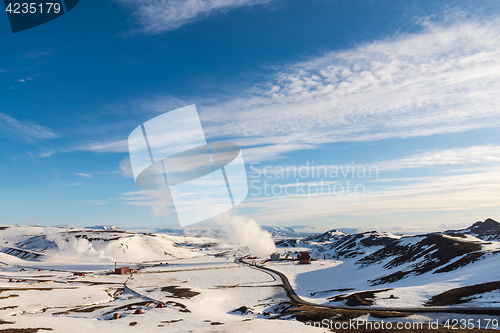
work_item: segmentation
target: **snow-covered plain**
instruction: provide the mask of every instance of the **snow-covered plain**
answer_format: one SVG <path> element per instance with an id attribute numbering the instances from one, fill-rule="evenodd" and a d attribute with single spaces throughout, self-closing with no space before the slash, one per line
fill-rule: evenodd
<path id="1" fill-rule="evenodd" d="M 332 297 L 343 294 L 347 295 L 351 293 L 369 290 L 379 290 L 390 289 L 375 294 L 373 307 L 420 307 L 433 296 L 450 289 L 493 281 L 500 279 L 500 256 L 494 256 L 487 260 L 479 261 L 459 270 L 441 274 L 426 274 L 419 276 L 411 276 L 405 279 L 389 284 L 379 286 L 375 288 L 368 283 L 367 278 L 380 275 L 381 266 L 361 268 L 356 264 L 356 260 L 337 261 L 333 260 L 321 260 L 313 261 L 311 265 L 300 265 L 295 262 L 281 263 L 268 263 L 267 266 L 285 274 L 298 296 L 305 300 L 319 304 L 344 305 L 344 302 L 331 302 Z M 500 307 L 500 293 L 496 292 L 486 297 L 477 298 L 463 304 L 453 305 L 455 307 Z M 394 294 L 395 300 L 389 297 Z"/>
<path id="2" fill-rule="evenodd" d="M 359 306 L 367 306 L 389 308 L 409 308 L 424 307 L 435 296 L 450 290 L 489 283 L 497 283 L 500 279 L 500 224 L 488 218 L 485 222 L 476 222 L 473 227 L 463 230 L 412 236 L 400 236 L 378 232 L 370 232 L 352 235 L 331 231 L 301 240 L 287 240 L 279 244 L 282 255 L 286 252 L 295 258 L 296 252 L 307 250 L 317 259 L 309 265 L 301 265 L 294 261 L 268 262 L 267 266 L 285 274 L 298 296 L 307 301 L 319 304 L 346 306 L 348 295 L 354 295 L 366 291 L 376 291 L 368 300 L 373 304 L 359 304 Z M 497 289 L 490 292 L 481 292 L 460 298 L 454 303 L 446 306 L 471 308 L 480 307 L 500 307 L 500 294 Z"/>
<path id="3" fill-rule="evenodd" d="M 223 239 L 121 231 L 115 228 L 93 229 L 0 226 L 0 316 L 0 329 L 21 328 L 49 328 L 56 332 L 78 331 L 89 332 L 169 330 L 175 332 L 286 332 L 303 330 L 305 326 L 291 317 L 287 320 L 269 320 L 280 314 L 279 308 L 288 298 L 277 275 L 239 262 L 238 258 L 251 255 L 247 248 Z M 500 280 L 500 243 L 489 232 L 487 241 L 468 234 L 459 237 L 453 234 L 406 237 L 377 232 L 349 235 L 335 230 L 322 235 L 300 239 L 277 237 L 280 253 L 293 260 L 297 251 L 309 250 L 315 259 L 310 265 L 299 265 L 296 260 L 268 261 L 266 257 L 245 260 L 249 263 L 255 262 L 284 273 L 299 296 L 308 302 L 346 307 L 346 296 L 365 291 L 375 291 L 370 307 L 421 307 L 433 297 L 450 289 Z M 499 307 L 500 293 L 495 290 L 471 296 L 465 303 L 450 305 L 454 307 Z M 438 254 L 456 246 L 461 254 L 441 262 L 433 269 L 423 270 L 421 265 L 440 261 Z M 392 318 L 385 321 L 426 321 L 447 318 L 446 314 L 423 314 L 403 318 Z M 403 278 L 378 283 L 376 278 L 409 271 Z M 131 267 L 135 273 L 121 275 L 113 274 L 115 265 Z M 472 254 L 482 254 L 477 260 L 462 262 Z M 460 315 L 460 318 L 487 318 L 479 315 Z M 380 320 L 366 315 L 359 319 Z M 450 265 L 458 267 L 437 273 Z M 307 327 L 312 332 L 325 329 Z M 408 259 L 405 252 L 417 254 Z M 156 308 L 159 303 L 165 304 L 163 308 Z"/>
<path id="4" fill-rule="evenodd" d="M 113 230 L 94 230 L 28 227 L 6 227 L 0 233 L 4 246 L 2 251 L 15 254 L 0 253 L 0 328 L 49 328 L 56 332 L 101 332 L 128 331 L 135 332 L 168 330 L 174 332 L 204 331 L 219 332 L 291 332 L 304 324 L 288 320 L 269 320 L 274 307 L 288 298 L 273 275 L 235 263 L 235 255 L 242 254 L 242 250 L 209 238 L 160 235 L 144 235 Z M 126 266 L 138 268 L 133 274 L 119 275 L 111 274 L 116 260 L 119 267 Z M 244 306 L 250 310 L 245 313 L 233 311 Z M 166 304 L 163 308 L 156 308 L 158 303 Z M 119 319 L 112 319 L 117 314 L 121 315 Z M 30 260 L 19 259 L 26 255 Z M 140 309 L 143 314 L 133 314 Z"/>

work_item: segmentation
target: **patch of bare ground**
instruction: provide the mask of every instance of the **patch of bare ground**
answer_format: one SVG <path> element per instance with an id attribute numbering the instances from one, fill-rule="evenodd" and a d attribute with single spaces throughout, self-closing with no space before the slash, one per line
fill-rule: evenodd
<path id="1" fill-rule="evenodd" d="M 400 318 L 407 317 L 411 314 L 401 312 L 377 311 L 376 310 L 370 311 L 365 310 L 337 309 L 322 307 L 318 307 L 306 305 L 295 306 L 289 302 L 284 302 L 290 306 L 283 306 L 284 311 L 281 313 L 280 317 L 287 316 L 293 316 L 297 321 L 306 322 L 313 322 L 318 321 L 320 322 L 324 319 L 330 319 L 336 321 L 345 321 L 369 314 L 377 318 Z"/>
<path id="2" fill-rule="evenodd" d="M 5 299 L 19 297 L 19 295 L 13 294 L 11 295 L 0 297 L 0 299 Z"/>
<path id="3" fill-rule="evenodd" d="M 160 323 L 165 323 L 169 324 L 183 321 L 183 319 L 177 319 L 173 320 L 165 321 L 160 321 Z"/>
<path id="4" fill-rule="evenodd" d="M 156 302 L 148 301 L 141 301 L 139 302 L 131 303 L 121 306 L 116 307 L 105 313 L 102 315 L 105 316 L 111 314 L 120 310 L 124 310 L 125 309 L 130 310 L 140 306 L 147 306 L 151 304 Z M 191 311 L 183 304 L 178 302 L 172 301 L 167 301 L 162 303 L 169 305 L 180 308 L 180 312 L 190 313 Z"/>
<path id="5" fill-rule="evenodd" d="M 142 301 L 140 302 L 130 303 L 122 306 L 116 307 L 109 311 L 103 314 L 103 316 L 109 315 L 110 314 L 119 310 L 128 309 L 132 309 L 139 306 L 146 306 L 151 303 L 153 302 L 149 301 Z"/>
<path id="6" fill-rule="evenodd" d="M 244 314 L 255 313 L 255 310 L 252 308 L 244 306 L 241 306 L 241 307 L 234 310 L 230 311 L 230 313 L 235 313 Z"/>
<path id="7" fill-rule="evenodd" d="M 181 308 L 180 312 L 185 312 L 190 313 L 191 311 L 183 304 L 178 302 L 172 301 L 168 301 L 164 303 L 166 304 Z"/>
<path id="8" fill-rule="evenodd" d="M 481 259 L 486 256 L 486 252 L 474 252 L 470 253 L 450 264 L 435 271 L 434 273 L 442 273 L 449 272 L 454 270 L 465 266 Z"/>
<path id="9" fill-rule="evenodd" d="M 465 234 L 453 232 L 447 232 L 444 234 L 451 237 L 466 238 L 468 237 Z"/>
<path id="10" fill-rule="evenodd" d="M 94 306 L 77 309 L 76 309 L 71 312 L 83 313 L 87 313 L 94 312 L 94 311 L 109 307 L 110 306 L 104 305 L 100 305 L 98 306 Z"/>
<path id="11" fill-rule="evenodd" d="M 340 289 L 334 289 L 321 291 L 310 293 L 310 295 L 311 297 L 317 294 L 327 293 L 334 292 L 342 292 L 354 290 L 356 288 L 344 288 Z"/>
<path id="12" fill-rule="evenodd" d="M 4 307 L 1 307 L 0 310 L 14 309 L 18 307 L 19 306 L 8 306 Z"/>
<path id="13" fill-rule="evenodd" d="M 314 323 L 321 323 L 324 319 L 331 320 L 334 322 L 347 323 L 346 327 L 349 327 L 349 320 L 353 320 L 360 317 L 368 314 L 372 317 L 383 319 L 386 318 L 402 318 L 410 316 L 411 314 L 402 312 L 390 311 L 373 311 L 349 309 L 335 309 L 302 305 L 297 306 L 289 302 L 284 302 L 281 307 L 282 311 L 278 318 L 294 318 L 305 325 L 314 326 Z M 456 333 L 458 330 L 449 329 L 439 326 L 438 329 L 430 329 L 428 324 L 423 324 L 421 328 L 415 329 L 407 329 L 397 330 L 397 332 L 414 333 L 430 332 L 431 333 Z M 330 330 L 337 332 L 375 333 L 392 333 L 396 330 L 384 329 L 370 329 L 362 326 L 354 329 Z M 498 330 L 488 329 L 474 329 L 466 331 L 473 333 L 483 333 L 498 332 Z"/>
<path id="14" fill-rule="evenodd" d="M 375 293 L 378 293 L 388 291 L 392 289 L 382 289 L 380 290 L 366 291 L 355 293 L 348 295 L 339 295 L 328 298 L 331 302 L 337 302 L 346 301 L 345 305 L 352 306 L 370 306 L 374 304 Z"/>
<path id="15" fill-rule="evenodd" d="M 461 236 L 451 237 L 440 234 L 429 234 L 422 237 L 421 241 L 413 245 L 407 245 L 398 241 L 394 241 L 383 248 L 357 261 L 358 264 L 364 267 L 381 262 L 390 258 L 393 258 L 382 266 L 386 269 L 391 269 L 405 264 L 412 263 L 405 271 L 398 271 L 389 275 L 383 276 L 369 281 L 373 286 L 395 282 L 405 278 L 410 274 L 419 275 L 429 272 L 436 269 L 435 273 L 441 273 L 450 271 L 467 265 L 483 257 L 482 245 L 477 242 L 472 242 L 464 240 Z M 458 263 L 448 264 L 452 260 L 463 256 Z"/>
<path id="16" fill-rule="evenodd" d="M 95 306 L 86 306 L 70 309 L 64 311 L 53 313 L 53 315 L 67 315 L 73 312 L 74 313 L 89 313 L 93 312 L 97 310 L 103 309 L 111 306 L 107 305 L 97 305 Z"/>
<path id="17" fill-rule="evenodd" d="M 8 329 L 1 329 L 0 332 L 7 333 L 36 333 L 41 330 L 48 331 L 52 331 L 52 328 L 10 328 Z"/>
<path id="18" fill-rule="evenodd" d="M 451 329 L 447 329 L 441 326 L 438 327 L 438 329 L 429 329 L 428 325 L 424 324 L 422 329 L 409 329 L 393 330 L 385 329 L 387 330 L 375 329 L 362 329 L 364 328 L 356 329 L 342 329 L 341 332 L 345 332 L 368 333 L 391 333 L 395 332 L 414 333 L 420 333 L 424 332 L 429 333 L 455 333 L 458 331 Z M 465 332 L 478 333 L 489 333 L 498 332 L 498 330 L 488 329 L 467 329 Z M 339 332 L 339 330 L 331 330 L 331 332 Z M 463 330 L 457 330 L 460 332 L 464 332 Z"/>
<path id="19" fill-rule="evenodd" d="M 201 293 L 193 291 L 189 288 L 184 288 L 177 286 L 169 286 L 161 288 L 161 291 L 170 293 L 169 297 L 176 298 L 187 298 L 187 299 L 191 298 L 200 294 Z"/>
<path id="20" fill-rule="evenodd" d="M 45 291 L 60 290 L 73 289 L 77 289 L 77 287 L 58 288 L 33 288 L 27 287 L 25 288 L 0 288 L 0 293 L 4 292 L 15 291 L 34 291 L 32 290 L 41 291 Z"/>
<path id="21" fill-rule="evenodd" d="M 31 278 L 53 278 L 56 276 L 54 275 L 41 275 L 37 276 L 31 276 Z"/>
<path id="22" fill-rule="evenodd" d="M 497 290 L 500 290 L 500 281 L 496 281 L 492 282 L 484 283 L 470 286 L 455 288 L 434 296 L 428 302 L 423 305 L 427 306 L 446 306 L 459 304 L 466 303 L 470 301 L 467 297 Z"/>
<path id="23" fill-rule="evenodd" d="M 15 322 L 7 321 L 0 319 L 0 325 L 7 324 L 15 324 Z"/>

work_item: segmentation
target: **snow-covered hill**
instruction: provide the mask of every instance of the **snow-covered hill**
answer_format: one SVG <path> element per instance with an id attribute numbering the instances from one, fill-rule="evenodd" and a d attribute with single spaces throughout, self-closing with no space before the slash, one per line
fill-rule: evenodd
<path id="1" fill-rule="evenodd" d="M 121 229 L 116 226 L 112 225 L 97 225 L 93 226 L 87 226 L 83 228 L 88 229 L 103 230 L 114 231 L 121 231 Z"/>
<path id="2" fill-rule="evenodd" d="M 194 237 L 208 237 L 213 238 L 224 239 L 228 237 L 228 229 L 222 228 L 140 228 L 131 230 L 135 232 L 145 233 L 166 234 L 170 235 Z M 278 239 L 298 237 L 301 236 L 292 228 L 288 227 L 270 226 L 263 225 L 259 227 L 265 231 L 269 232 L 273 238 Z"/>
<path id="3" fill-rule="evenodd" d="M 467 229 L 446 231 L 445 233 L 460 233 L 470 235 L 483 240 L 488 241 L 500 241 L 500 224 L 492 219 L 488 218 L 483 222 L 479 221 L 475 223 Z"/>
<path id="4" fill-rule="evenodd" d="M 350 234 L 337 230 L 331 230 L 319 235 L 292 238 L 284 235 L 291 235 L 295 231 L 284 228 L 272 227 L 265 228 L 274 234 L 279 251 L 290 253 L 307 250 L 315 260 L 312 265 L 297 265 L 296 261 L 270 262 L 265 265 L 275 265 L 286 273 L 299 295 L 315 302 L 326 303 L 356 304 L 353 300 L 365 295 L 372 295 L 370 300 L 360 303 L 386 306 L 389 291 L 402 297 L 397 306 L 421 306 L 442 300 L 444 296 L 440 295 L 454 289 L 468 297 L 455 300 L 458 304 L 487 295 L 472 296 L 467 294 L 468 290 L 481 290 L 494 285 L 498 279 L 500 256 L 499 223 L 489 219 L 484 222 L 478 222 L 467 229 L 411 236 L 403 236 L 377 231 Z M 37 263 L 71 262 L 76 263 L 97 262 L 106 263 L 115 262 L 140 263 L 148 261 L 166 261 L 204 256 L 208 254 L 228 258 L 250 254 L 247 248 L 235 242 L 224 243 L 225 231 L 221 229 L 182 229 L 182 235 L 175 235 L 176 230 L 163 230 L 171 233 L 144 233 L 116 230 L 11 226 L 0 226 L 0 236 L 1 252 L 25 260 Z M 500 294 L 488 290 L 489 301 L 481 300 L 487 307 L 500 300 Z M 199 235 L 216 235 L 216 239 Z M 294 255 L 285 258 L 291 259 Z"/>
<path id="5" fill-rule="evenodd" d="M 141 234 L 117 230 L 89 229 L 17 226 L 5 226 L 0 226 L 0 236 L 1 252 L 9 254 L 25 260 L 52 261 L 63 258 L 82 261 L 105 262 L 134 262 L 150 260 L 165 260 L 179 258 L 189 258 L 197 255 L 196 252 L 179 244 L 188 241 L 190 245 L 202 245 L 213 243 L 213 239 L 197 237 L 184 237 L 159 234 Z"/>
<path id="6" fill-rule="evenodd" d="M 480 306 L 495 306 L 500 303 L 500 292 L 487 289 L 496 285 L 500 271 L 500 223 L 488 218 L 485 222 L 477 222 L 467 229 L 412 236 L 399 236 L 383 232 L 367 232 L 355 234 L 346 234 L 337 230 L 332 230 L 322 234 L 301 239 L 291 239 L 275 242 L 281 252 L 310 251 L 312 257 L 320 259 L 308 267 L 291 267 L 280 265 L 276 266 L 289 276 L 297 288 L 300 295 L 313 301 L 326 303 L 335 302 L 346 304 L 391 306 L 385 299 L 391 294 L 406 295 L 400 300 L 392 300 L 395 306 L 408 306 L 439 305 L 437 301 L 447 297 L 440 295 L 452 289 L 458 289 L 452 293 L 463 295 L 447 302 L 469 305 L 469 301 Z M 368 294 L 370 300 L 360 300 Z"/>
<path id="7" fill-rule="evenodd" d="M 263 225 L 265 226 L 261 226 L 261 229 L 266 231 L 270 233 L 273 237 L 274 238 L 283 238 L 294 237 L 298 237 L 299 235 L 293 228 L 287 227 L 267 226 Z"/>

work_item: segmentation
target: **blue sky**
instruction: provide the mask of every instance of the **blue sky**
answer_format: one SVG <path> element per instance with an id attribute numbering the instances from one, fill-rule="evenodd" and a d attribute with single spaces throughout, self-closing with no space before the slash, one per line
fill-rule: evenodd
<path id="1" fill-rule="evenodd" d="M 6 15 L 0 16 L 0 29 L 3 48 L 0 57 L 0 148 L 1 224 L 76 225 L 114 224 L 123 227 L 147 225 L 178 226 L 162 193 L 146 191 L 136 186 L 131 176 L 127 150 L 127 137 L 136 126 L 162 113 L 196 103 L 208 141 L 225 140 L 241 145 L 252 184 L 249 197 L 233 213 L 255 219 L 260 224 L 294 226 L 310 232 L 339 227 L 415 232 L 461 227 L 489 217 L 500 218 L 500 142 L 497 129 L 500 122 L 500 21 L 498 4 L 439 1 L 213 0 L 202 1 L 82 0 L 71 12 L 49 23 L 12 35 Z M 340 170 L 340 177 L 280 176 L 279 169 L 307 167 Z M 317 194 L 318 183 L 345 189 L 356 184 L 359 193 Z M 357 171 L 370 168 L 378 170 L 376 177 L 358 177 Z M 274 187 L 276 194 L 265 194 L 265 186 Z M 286 187 L 291 195 L 280 194 Z"/>

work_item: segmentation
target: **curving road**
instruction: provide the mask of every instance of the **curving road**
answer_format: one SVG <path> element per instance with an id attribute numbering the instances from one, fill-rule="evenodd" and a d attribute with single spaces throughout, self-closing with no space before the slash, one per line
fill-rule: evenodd
<path id="1" fill-rule="evenodd" d="M 364 310 L 373 311 L 388 311 L 395 312 L 418 313 L 456 313 L 467 314 L 500 315 L 500 307 L 495 307 L 483 308 L 479 307 L 471 308 L 436 307 L 404 308 L 365 307 L 358 307 L 360 306 L 353 307 L 333 305 L 327 305 L 312 303 L 301 299 L 295 292 L 291 286 L 287 277 L 283 273 L 262 265 L 251 265 L 243 261 L 243 256 L 237 260 L 238 262 L 259 270 L 271 272 L 279 276 L 283 283 L 283 286 L 289 298 L 294 302 L 298 304 L 325 308 L 338 309 Z"/>

